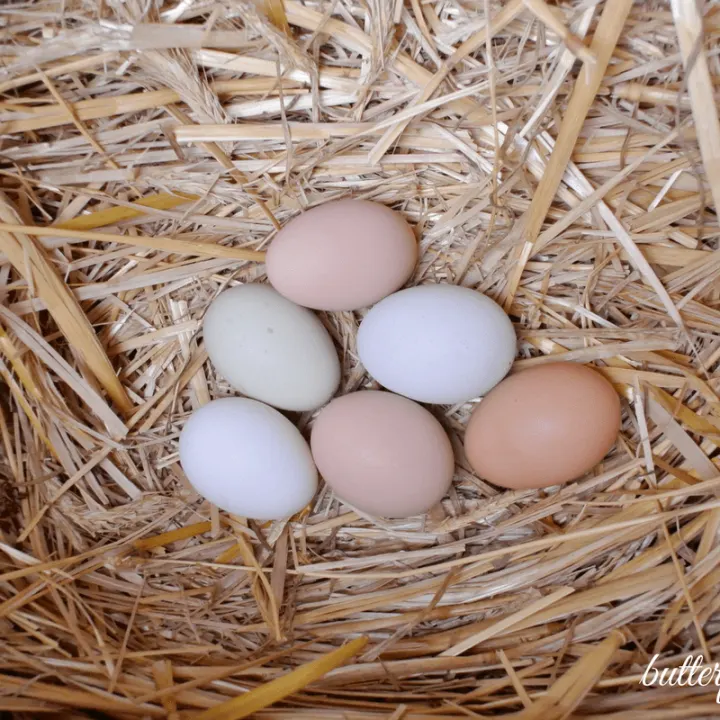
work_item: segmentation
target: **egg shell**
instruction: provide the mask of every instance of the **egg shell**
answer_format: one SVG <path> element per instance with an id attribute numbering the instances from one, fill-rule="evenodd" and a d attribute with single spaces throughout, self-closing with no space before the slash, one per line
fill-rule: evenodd
<path id="1" fill-rule="evenodd" d="M 330 336 L 320 321 L 312 312 L 293 303 L 265 284 L 247 284 L 226 290 L 215 299 L 206 313 L 203 325 L 205 346 L 212 362 L 219 373 L 235 389 L 245 395 L 286 410 L 307 411 L 323 405 L 334 393 L 340 382 L 340 364 Z"/>
<path id="2" fill-rule="evenodd" d="M 481 401 L 470 418 L 465 435 L 465 449 L 468 460 L 477 474 L 492 483 L 506 488 L 521 489 L 546 487 L 576 479 L 592 469 L 606 454 L 615 442 L 621 425 L 621 408 L 618 396 L 611 384 L 599 372 L 575 363 L 551 363 L 522 371 L 504 380 Z"/>
<path id="3" fill-rule="evenodd" d="M 294 425 L 278 411 L 260 402 L 245 398 L 221 398 L 206 404 L 191 415 L 180 434 L 179 451 L 181 465 L 190 482 L 198 492 L 220 508 L 237 515 L 262 520 L 282 519 L 300 511 L 312 500 L 317 488 L 317 473 L 308 444 Z"/>
<path id="4" fill-rule="evenodd" d="M 382 385 L 392 391 L 424 403 L 456 404 L 486 393 L 508 373 L 516 353 L 516 339 L 512 323 L 499 305 L 485 295 L 470 289 L 451 285 L 424 285 L 403 290 L 388 297 L 371 309 L 361 323 L 357 338 L 358 354 L 367 371 Z"/>
<path id="5" fill-rule="evenodd" d="M 318 470 L 337 496 L 359 510 L 370 515 L 385 517 L 408 517 L 423 513 L 440 501 L 451 485 L 454 469 L 454 458 L 450 441 L 438 420 L 425 409 L 404 397 L 381 391 L 361 391 L 337 398 L 324 408 L 315 420 L 311 436 L 311 448 Z"/>
<path id="6" fill-rule="evenodd" d="M 361 200 L 348 199 L 327 203 L 304 212 L 284 226 L 269 246 L 266 261 L 268 279 L 280 293 L 294 302 L 310 308 L 332 311 L 354 310 L 371 305 L 401 287 L 410 276 L 417 261 L 417 244 L 412 230 L 402 215 L 381 204 Z"/>

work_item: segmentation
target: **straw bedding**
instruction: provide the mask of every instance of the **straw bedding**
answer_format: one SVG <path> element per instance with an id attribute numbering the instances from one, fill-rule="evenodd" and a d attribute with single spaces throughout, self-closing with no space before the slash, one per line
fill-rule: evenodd
<path id="1" fill-rule="evenodd" d="M 660 667 L 677 667 L 688 652 L 714 663 L 719 643 L 720 253 L 716 212 L 720 198 L 720 127 L 715 109 L 720 15 L 710 2 L 492 0 L 279 0 L 257 5 L 241 0 L 5 0 L 0 6 L 0 375 L 0 709 L 17 718 L 234 718 L 352 720 L 488 717 L 667 719 L 717 717 L 716 687 L 642 687 L 639 678 L 655 653 Z M 449 497 L 426 517 L 388 523 L 360 516 L 323 490 L 302 516 L 263 526 L 219 513 L 190 490 L 177 460 L 177 436 L 192 409 L 232 392 L 208 363 L 199 329 L 208 302 L 229 284 L 264 280 L 262 253 L 278 227 L 304 209 L 345 195 L 371 199 L 401 210 L 416 229 L 423 255 L 412 282 L 456 283 L 479 289 L 503 303 L 516 325 L 521 347 L 517 368 L 560 359 L 591 364 L 613 382 L 623 399 L 624 429 L 615 450 L 594 473 L 560 489 L 504 493 L 472 475 L 459 448 L 471 405 L 435 409 L 458 449 L 457 477 Z M 353 349 L 360 313 L 324 316 L 343 358 L 345 392 L 370 385 Z M 305 431 L 313 417 L 294 418 Z"/>

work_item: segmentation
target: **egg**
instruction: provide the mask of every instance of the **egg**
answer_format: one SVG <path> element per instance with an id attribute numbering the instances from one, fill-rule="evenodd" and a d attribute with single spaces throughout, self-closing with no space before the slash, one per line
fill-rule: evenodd
<path id="1" fill-rule="evenodd" d="M 234 397 L 214 400 L 194 412 L 184 426 L 179 439 L 179 454 L 182 467 L 189 481 L 198 492 L 220 508 L 237 515 L 262 520 L 282 519 L 300 511 L 313 499 L 317 486 L 317 473 L 308 444 L 294 425 L 278 411 L 256 400 Z"/>
<path id="2" fill-rule="evenodd" d="M 513 363 L 516 352 L 516 340 L 512 323 L 499 305 L 485 295 L 470 289 L 451 285 L 424 285 L 403 290 L 389 296 L 373 307 L 362 321 L 357 338 L 357 347 L 360 360 L 372 377 L 389 390 L 424 403 L 456 404 L 484 394 L 505 376 Z"/>
<path id="3" fill-rule="evenodd" d="M 321 322 L 312 312 L 293 303 L 267 285 L 249 284 L 234 287 L 223 292 L 212 302 L 205 316 L 203 325 L 204 341 L 210 359 L 219 373 L 234 389 L 247 396 L 286 410 L 297 411 L 313 410 L 328 401 L 338 387 L 340 379 L 340 366 L 332 340 Z"/>
<path id="4" fill-rule="evenodd" d="M 430 412 L 404 397 L 381 391 L 360 391 L 336 398 L 320 412 L 315 421 L 311 435 L 311 450 L 320 473 L 339 498 L 368 515 L 397 518 L 407 517 L 423 513 L 440 501 L 450 486 L 454 470 L 454 459 L 451 444 L 442 426 Z"/>
<path id="5" fill-rule="evenodd" d="M 417 244 L 411 228 L 400 214 L 380 204 L 363 200 L 345 199 L 324 204 L 302 213 L 283 227 L 269 246 L 266 259 L 267 276 L 270 282 L 282 295 L 303 306 L 328 311 L 350 311 L 369 306 L 401 287 L 410 276 L 417 260 Z"/>
<path id="6" fill-rule="evenodd" d="M 504 380 L 483 399 L 472 414 L 465 434 L 465 450 L 469 463 L 479 476 L 500 487 L 519 489 L 546 487 L 573 480 L 591 470 L 606 454 L 616 441 L 621 421 L 620 401 L 612 385 L 595 370 L 573 363 L 551 363 L 522 371 Z"/>

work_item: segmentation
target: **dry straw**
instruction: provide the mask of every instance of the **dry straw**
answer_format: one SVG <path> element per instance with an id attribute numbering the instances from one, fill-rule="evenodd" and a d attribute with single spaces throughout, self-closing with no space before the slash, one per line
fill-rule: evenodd
<path id="1" fill-rule="evenodd" d="M 658 667 L 676 667 L 689 652 L 720 661 L 720 471 L 720 253 L 718 223 L 720 132 L 716 109 L 720 15 L 711 3 L 674 0 L 670 3 L 416 0 L 348 1 L 37 0 L 0 3 L 0 383 L 0 709 L 17 718 L 259 718 L 265 720 L 427 720 L 474 717 L 694 720 L 718 716 L 715 687 L 644 687 L 639 683 L 650 657 L 659 652 Z M 415 227 L 423 254 L 412 282 L 463 283 L 504 302 L 519 332 L 519 368 L 560 359 L 591 364 L 611 380 L 624 400 L 623 434 L 610 457 L 588 477 L 551 491 L 502 492 L 472 475 L 459 448 L 472 403 L 435 410 L 458 447 L 457 477 L 449 497 L 426 517 L 387 522 L 359 516 L 325 491 L 292 521 L 262 525 L 220 513 L 190 490 L 177 460 L 177 435 L 193 408 L 232 392 L 209 364 L 198 332 L 208 303 L 229 284 L 264 280 L 262 257 L 276 229 L 305 208 L 348 195 L 376 200 L 402 211 Z M 369 385 L 353 344 L 361 313 L 323 317 L 342 352 L 345 392 Z M 306 431 L 313 417 L 293 418 Z"/>

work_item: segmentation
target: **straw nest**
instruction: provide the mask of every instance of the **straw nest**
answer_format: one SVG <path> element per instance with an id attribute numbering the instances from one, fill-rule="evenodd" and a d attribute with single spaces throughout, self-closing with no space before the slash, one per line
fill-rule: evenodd
<path id="1" fill-rule="evenodd" d="M 274 0 L 262 6 L 241 0 L 5 0 L 0 8 L 0 186 L 0 372 L 3 378 L 0 426 L 0 709 L 18 718 L 235 718 L 353 720 L 485 717 L 666 719 L 716 717 L 715 687 L 642 687 L 640 677 L 653 654 L 659 667 L 677 667 L 689 652 L 714 663 L 719 647 L 720 254 L 716 210 L 720 201 L 720 128 L 714 107 L 720 14 L 689 1 L 657 2 L 394 0 Z M 426 517 L 388 523 L 360 516 L 324 490 L 299 518 L 263 526 L 219 513 L 190 490 L 177 460 L 177 435 L 194 407 L 232 392 L 208 363 L 198 330 L 209 302 L 229 284 L 264 280 L 262 253 L 276 229 L 305 208 L 350 195 L 382 202 L 404 213 L 416 229 L 423 255 L 412 282 L 456 283 L 479 289 L 502 302 L 517 325 L 521 368 L 557 359 L 591 364 L 613 382 L 623 399 L 623 433 L 611 456 L 588 477 L 549 491 L 503 492 L 471 474 L 459 443 L 472 404 L 435 409 L 457 446 L 457 476 L 449 497 Z M 345 393 L 370 384 L 353 348 L 360 313 L 324 316 L 343 358 Z M 306 431 L 313 417 L 295 418 Z"/>

